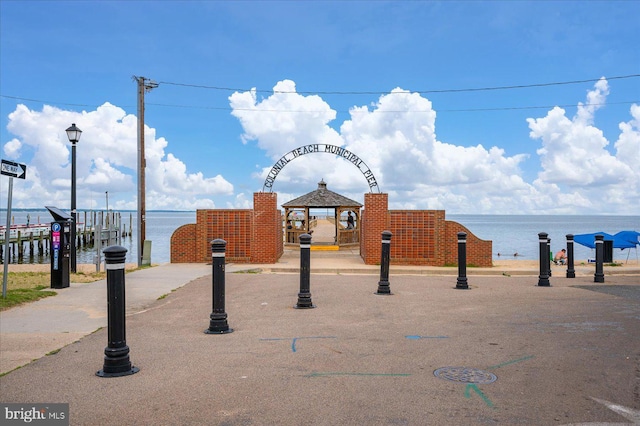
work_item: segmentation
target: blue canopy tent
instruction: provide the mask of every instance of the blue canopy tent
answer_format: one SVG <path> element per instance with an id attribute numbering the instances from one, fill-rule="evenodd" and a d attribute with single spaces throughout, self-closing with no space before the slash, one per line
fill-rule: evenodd
<path id="1" fill-rule="evenodd" d="M 585 234 L 574 235 L 574 241 L 584 246 L 594 249 L 595 247 L 595 236 L 599 234 L 603 235 L 605 240 L 613 242 L 613 248 L 618 248 L 623 250 L 629 248 L 636 248 L 636 256 L 637 254 L 637 246 L 640 245 L 640 233 L 635 231 L 622 231 L 612 235 L 604 232 L 600 232 Z"/>
<path id="2" fill-rule="evenodd" d="M 632 231 L 621 231 L 614 235 L 614 244 L 614 248 L 634 248 L 640 244 L 640 232 Z M 624 240 L 631 245 L 627 246 L 622 246 Z M 620 242 L 621 246 L 619 247 L 615 245 L 616 240 Z"/>

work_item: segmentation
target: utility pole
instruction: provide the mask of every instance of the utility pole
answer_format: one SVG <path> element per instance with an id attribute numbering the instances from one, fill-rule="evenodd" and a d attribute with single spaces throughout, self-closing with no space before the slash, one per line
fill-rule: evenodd
<path id="1" fill-rule="evenodd" d="M 145 180 L 145 172 L 146 162 L 144 144 L 144 128 L 145 124 L 144 115 L 145 107 L 144 94 L 159 86 L 157 83 L 145 77 L 132 76 L 137 81 L 138 109 L 138 124 L 137 128 L 138 146 L 137 165 L 138 163 L 138 195 L 137 199 L 138 207 L 138 215 L 137 219 L 138 229 L 138 267 L 142 266 L 143 250 L 146 233 Z"/>

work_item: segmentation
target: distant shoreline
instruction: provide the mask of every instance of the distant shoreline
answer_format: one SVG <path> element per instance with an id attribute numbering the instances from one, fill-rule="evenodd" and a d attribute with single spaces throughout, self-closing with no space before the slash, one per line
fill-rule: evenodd
<path id="1" fill-rule="evenodd" d="M 522 217 L 529 216 L 560 217 L 591 217 L 595 216 L 608 217 L 620 217 L 631 218 L 635 217 L 640 218 L 640 215 L 626 214 L 613 214 L 609 213 L 595 214 L 591 212 L 583 214 L 578 213 L 568 214 L 542 214 L 524 213 L 520 214 L 516 213 L 511 214 L 493 213 L 451 213 L 447 212 L 446 217 L 448 218 L 458 216 L 480 216 L 503 217 Z M 152 209 L 147 209 L 146 212 L 169 213 L 196 213 L 197 210 L 172 210 L 162 209 L 158 210 Z M 12 206 L 11 212 L 18 211 L 22 212 L 27 211 L 35 211 L 48 213 L 48 209 L 39 207 L 29 208 L 13 208 Z M 77 208 L 78 213 L 85 212 L 104 211 L 107 209 L 91 209 Z M 137 210 L 131 210 L 109 209 L 109 211 L 121 213 L 137 213 Z M 8 209 L 0 207 L 0 212 L 6 212 Z M 222 210 L 235 210 L 233 209 L 219 209 Z M 325 209 L 319 208 L 316 210 L 323 210 Z"/>
<path id="2" fill-rule="evenodd" d="M 155 212 L 178 213 L 196 213 L 196 210 L 151 210 L 147 209 L 146 212 Z M 35 211 L 48 213 L 48 210 L 45 208 L 14 208 L 12 207 L 11 211 Z M 112 212 L 125 213 L 136 213 L 138 210 L 130 210 L 108 209 Z M 87 209 L 77 208 L 78 213 L 83 212 L 104 211 L 107 209 Z M 0 212 L 5 212 L 8 210 L 5 208 L 0 208 Z"/>

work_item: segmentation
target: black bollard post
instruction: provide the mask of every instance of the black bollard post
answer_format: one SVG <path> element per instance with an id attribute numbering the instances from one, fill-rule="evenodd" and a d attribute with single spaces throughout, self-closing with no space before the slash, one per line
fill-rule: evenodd
<path id="1" fill-rule="evenodd" d="M 551 239 L 549 238 L 547 238 L 547 250 L 548 270 L 548 277 L 551 277 L 552 275 L 551 265 L 552 259 L 551 261 L 552 256 L 551 247 Z"/>
<path id="2" fill-rule="evenodd" d="M 539 244 L 540 266 L 540 272 L 539 277 L 538 286 L 550 286 L 549 277 L 548 275 L 550 258 L 549 254 L 549 250 L 547 244 L 547 233 L 542 232 L 538 234 L 539 236 Z"/>
<path id="3" fill-rule="evenodd" d="M 137 367 L 132 366 L 129 356 L 130 350 L 126 343 L 125 304 L 125 262 L 127 249 L 120 246 L 111 246 L 103 251 L 105 258 L 105 266 L 107 277 L 108 315 L 108 345 L 105 349 L 103 369 L 95 373 L 100 377 L 117 377 L 130 375 L 140 371 Z"/>
<path id="4" fill-rule="evenodd" d="M 301 309 L 306 309 L 315 308 L 312 302 L 310 290 L 310 261 L 311 235 L 306 233 L 299 236 L 300 244 L 300 290 L 298 294 L 298 301 L 294 308 Z"/>
<path id="5" fill-rule="evenodd" d="M 381 264 L 380 269 L 380 280 L 378 284 L 377 292 L 374 294 L 381 295 L 392 295 L 390 288 L 389 278 L 390 266 L 390 246 L 392 235 L 393 234 L 389 231 L 386 230 L 382 232 Z"/>
<path id="6" fill-rule="evenodd" d="M 212 301 L 213 309 L 210 315 L 210 324 L 208 329 L 204 331 L 207 334 L 226 334 L 234 331 L 229 326 L 227 320 L 227 315 L 225 311 L 225 259 L 226 241 L 221 239 L 216 239 L 211 242 L 212 252 L 213 277 L 212 280 Z"/>
<path id="7" fill-rule="evenodd" d="M 600 283 L 604 283 L 605 281 L 603 269 L 604 249 L 604 236 L 601 234 L 596 234 L 595 239 L 596 261 L 594 278 L 594 282 Z"/>
<path id="8" fill-rule="evenodd" d="M 566 278 L 575 278 L 574 259 L 574 234 L 566 234 L 567 246 L 567 265 Z"/>
<path id="9" fill-rule="evenodd" d="M 456 289 L 470 289 L 467 282 L 466 271 L 466 240 L 467 234 L 464 232 L 460 232 L 457 234 L 458 238 L 458 276 L 457 280 Z"/>

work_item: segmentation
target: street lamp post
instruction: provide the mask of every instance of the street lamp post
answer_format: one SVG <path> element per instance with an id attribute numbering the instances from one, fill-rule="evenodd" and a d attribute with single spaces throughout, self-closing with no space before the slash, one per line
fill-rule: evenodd
<path id="1" fill-rule="evenodd" d="M 76 251 L 76 226 L 77 222 L 76 201 L 76 145 L 80 138 L 82 131 L 73 123 L 66 131 L 68 138 L 72 145 L 72 149 L 71 153 L 72 157 L 71 161 L 72 165 L 71 180 L 71 203 L 72 225 L 70 231 L 70 266 L 71 272 L 75 273 L 77 272 Z"/>

